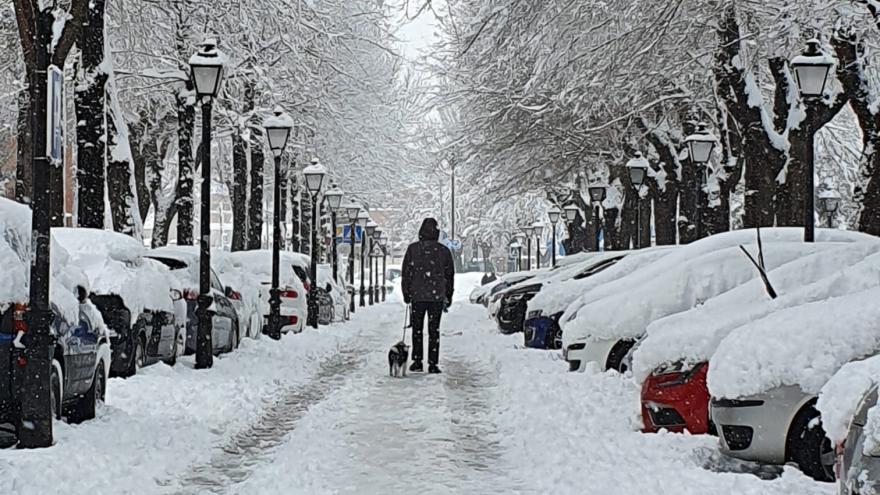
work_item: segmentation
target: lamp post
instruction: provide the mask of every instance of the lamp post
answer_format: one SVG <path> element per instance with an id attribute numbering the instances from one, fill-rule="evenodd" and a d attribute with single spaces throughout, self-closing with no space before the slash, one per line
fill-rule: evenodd
<path id="1" fill-rule="evenodd" d="M 189 61 L 191 76 L 197 98 L 202 104 L 202 166 L 200 229 L 199 288 L 198 305 L 196 311 L 198 318 L 198 326 L 196 342 L 196 356 L 195 369 L 211 368 L 213 362 L 212 333 L 212 321 L 209 309 L 213 302 L 210 285 L 211 277 L 211 255 L 210 251 L 211 223 L 210 201 L 211 197 L 211 141 L 212 103 L 219 93 L 226 59 L 225 55 L 216 48 L 216 41 L 209 39 L 202 44 L 198 52 L 191 57 Z"/>
<path id="2" fill-rule="evenodd" d="M 350 241 L 351 245 L 349 255 L 349 267 L 348 280 L 352 291 L 350 303 L 350 311 L 354 314 L 356 309 L 355 295 L 356 291 L 354 282 L 355 264 L 356 234 L 356 228 L 358 220 L 358 215 L 360 211 L 360 206 L 352 200 L 346 204 L 345 208 L 350 226 Z"/>
<path id="3" fill-rule="evenodd" d="M 794 57 L 791 61 L 790 66 L 795 76 L 801 98 L 807 102 L 817 101 L 823 96 L 827 82 L 829 72 L 834 63 L 832 59 L 820 49 L 820 42 L 816 39 L 807 40 L 807 47 L 801 56 Z M 813 242 L 815 237 L 814 214 L 815 207 L 814 200 L 814 170 L 815 166 L 814 149 L 814 143 L 811 142 L 808 148 L 808 155 L 806 159 L 806 170 L 804 202 L 804 221 L 805 227 L 804 242 Z"/>
<path id="4" fill-rule="evenodd" d="M 334 283 L 338 283 L 338 253 L 336 240 L 337 218 L 337 214 L 341 209 L 341 204 L 344 193 L 337 185 L 333 184 L 330 190 L 325 193 L 324 197 L 327 202 L 331 215 L 332 249 L 331 247 L 332 267 L 332 271 Z"/>
<path id="5" fill-rule="evenodd" d="M 690 159 L 695 165 L 696 170 L 695 185 L 696 189 L 695 194 L 695 216 L 696 238 L 699 239 L 702 235 L 702 213 L 701 209 L 702 201 L 703 180 L 705 175 L 705 165 L 710 161 L 717 139 L 707 128 L 706 123 L 699 123 L 697 131 L 685 139 Z"/>
<path id="6" fill-rule="evenodd" d="M 374 273 L 373 268 L 373 249 L 374 241 L 373 236 L 378 225 L 370 218 L 367 222 L 365 228 L 365 242 L 369 240 L 369 247 L 367 251 L 367 256 L 369 260 L 370 270 L 370 274 L 368 292 L 368 301 L 369 305 L 374 305 L 374 292 L 373 277 Z M 362 246 L 367 247 L 366 243 Z"/>
<path id="7" fill-rule="evenodd" d="M 521 232 L 515 234 L 517 245 L 517 271 L 522 271 L 523 269 L 522 257 L 523 253 L 523 243 L 525 240 L 526 235 Z"/>
<path id="8" fill-rule="evenodd" d="M 365 210 L 362 209 L 357 216 L 357 222 L 361 232 L 360 267 L 360 306 L 363 307 L 366 305 L 366 297 L 364 263 L 364 254 L 367 238 L 365 231 L 367 223 L 370 220 L 369 215 Z"/>
<path id="9" fill-rule="evenodd" d="M 568 230 L 568 237 L 570 242 L 569 246 L 572 253 L 578 252 L 582 250 L 581 246 L 575 246 L 575 240 L 572 232 L 574 224 L 576 220 L 579 209 L 575 204 L 569 204 L 563 208 Z"/>
<path id="10" fill-rule="evenodd" d="M 827 190 L 819 193 L 820 208 L 827 214 L 827 227 L 830 229 L 834 228 L 833 220 L 834 214 L 839 209 L 841 198 L 838 192 L 834 190 Z"/>
<path id="11" fill-rule="evenodd" d="M 602 225 L 600 207 L 606 196 L 606 185 L 595 185 L 588 188 L 588 189 L 592 204 L 594 205 L 594 219 L 596 227 L 596 232 L 594 248 L 595 252 L 600 250 L 599 240 L 599 236 L 602 231 Z"/>
<path id="12" fill-rule="evenodd" d="M 554 206 L 548 211 L 548 217 L 552 226 L 552 266 L 555 267 L 556 265 L 556 233 L 557 235 L 556 226 L 561 216 L 562 212 L 558 207 Z"/>
<path id="13" fill-rule="evenodd" d="M 534 237 L 535 235 L 536 269 L 541 269 L 541 259 L 540 261 L 541 251 L 540 247 L 541 241 L 541 237 L 543 233 L 544 225 L 540 221 L 536 221 L 532 226 Z"/>
<path id="14" fill-rule="evenodd" d="M 312 214 L 311 223 L 311 233 L 310 242 L 312 246 L 310 260 L 311 258 L 310 273 L 311 283 L 308 296 L 308 324 L 314 328 L 318 328 L 318 310 L 316 289 L 317 287 L 317 253 L 315 248 L 317 247 L 317 232 L 319 224 L 317 216 L 318 198 L 324 179 L 327 173 L 326 168 L 321 165 L 316 157 L 314 158 L 309 166 L 304 169 L 303 173 L 308 191 L 311 195 Z"/>
<path id="15" fill-rule="evenodd" d="M 387 255 L 387 244 L 388 238 L 384 233 L 379 240 L 380 247 L 382 251 L 382 282 L 381 297 L 383 303 L 386 299 L 386 277 L 387 269 L 386 265 Z"/>
<path id="16" fill-rule="evenodd" d="M 374 239 L 374 245 L 371 251 L 373 255 L 373 265 L 371 265 L 371 273 L 375 273 L 374 302 L 378 304 L 380 301 L 379 274 L 379 261 L 380 255 L 377 249 L 381 250 L 379 243 L 382 233 L 381 229 L 377 228 L 374 232 L 373 241 Z M 374 272 L 372 266 L 376 267 Z"/>
<path id="17" fill-rule="evenodd" d="M 531 244 L 533 233 L 533 226 L 526 226 L 521 228 L 526 238 L 527 243 L 526 260 L 526 265 L 525 270 L 530 272 L 532 263 L 531 262 Z"/>
<path id="18" fill-rule="evenodd" d="M 636 152 L 634 158 L 628 161 L 626 165 L 631 183 L 635 191 L 636 197 L 637 221 L 637 237 L 636 248 L 639 249 L 642 247 L 641 242 L 641 196 L 640 191 L 647 174 L 649 163 L 640 152 Z"/>
<path id="19" fill-rule="evenodd" d="M 281 200 L 281 185 L 282 177 L 281 170 L 282 156 L 294 124 L 291 118 L 285 113 L 281 107 L 275 107 L 274 115 L 264 120 L 264 127 L 270 149 L 274 157 L 274 188 L 273 211 L 272 275 L 269 304 L 270 308 L 268 334 L 270 338 L 277 340 L 281 338 L 280 306 L 280 260 L 281 228 L 280 210 Z"/>

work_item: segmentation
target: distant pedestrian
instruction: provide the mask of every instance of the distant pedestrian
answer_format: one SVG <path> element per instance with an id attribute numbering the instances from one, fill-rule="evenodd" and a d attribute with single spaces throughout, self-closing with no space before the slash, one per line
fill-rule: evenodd
<path id="1" fill-rule="evenodd" d="M 454 288 L 454 265 L 450 250 L 438 241 L 440 233 L 435 218 L 425 218 L 419 231 L 419 241 L 409 245 L 403 261 L 401 284 L 404 302 L 412 305 L 412 364 L 409 371 L 418 372 L 423 371 L 423 331 L 425 315 L 428 316 L 428 373 L 441 373 L 438 366 L 439 354 L 439 331 L 442 313 L 451 305 Z"/>

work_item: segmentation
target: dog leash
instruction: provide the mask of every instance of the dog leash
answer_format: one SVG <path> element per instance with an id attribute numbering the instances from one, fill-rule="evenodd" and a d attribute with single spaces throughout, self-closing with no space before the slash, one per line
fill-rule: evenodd
<path id="1" fill-rule="evenodd" d="M 411 327 L 411 305 L 407 305 L 406 308 L 404 323 L 403 328 L 403 335 L 401 341 L 405 343 L 406 331 L 407 328 Z"/>

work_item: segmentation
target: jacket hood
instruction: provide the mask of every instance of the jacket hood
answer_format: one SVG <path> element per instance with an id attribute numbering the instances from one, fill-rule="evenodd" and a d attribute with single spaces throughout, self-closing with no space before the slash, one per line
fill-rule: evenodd
<path id="1" fill-rule="evenodd" d="M 437 221 L 433 218 L 426 218 L 423 222 L 420 228 L 419 233 L 419 241 L 439 241 L 439 230 L 437 226 Z"/>

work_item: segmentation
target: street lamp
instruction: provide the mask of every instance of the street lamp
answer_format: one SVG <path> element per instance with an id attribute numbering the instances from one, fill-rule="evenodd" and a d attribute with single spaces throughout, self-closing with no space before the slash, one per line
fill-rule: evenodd
<path id="1" fill-rule="evenodd" d="M 522 259 L 523 249 L 523 243 L 525 239 L 525 234 L 521 232 L 514 234 L 516 240 L 517 256 L 517 271 L 522 271 L 523 267 Z"/>
<path id="2" fill-rule="evenodd" d="M 212 321 L 209 309 L 213 302 L 211 294 L 211 257 L 210 248 L 211 226 L 211 144 L 212 102 L 218 95 L 222 81 L 226 58 L 224 54 L 216 48 L 217 42 L 211 38 L 203 42 L 198 52 L 189 59 L 191 77 L 197 98 L 202 104 L 202 166 L 200 229 L 199 287 L 198 305 L 196 311 L 198 318 L 198 326 L 196 342 L 196 369 L 210 368 L 213 363 L 212 332 Z"/>
<path id="3" fill-rule="evenodd" d="M 827 214 L 828 228 L 834 228 L 833 221 L 834 215 L 839 208 L 841 200 L 839 193 L 835 190 L 827 190 L 819 193 L 820 208 Z"/>
<path id="4" fill-rule="evenodd" d="M 710 160 L 715 147 L 718 141 L 716 137 L 709 131 L 706 124 L 701 122 L 697 125 L 698 127 L 695 133 L 688 136 L 685 140 L 688 150 L 689 157 L 695 166 L 695 217 L 694 224 L 696 228 L 696 236 L 698 240 L 702 235 L 702 202 L 703 182 L 705 174 L 705 166 Z"/>
<path id="5" fill-rule="evenodd" d="M 345 205 L 345 209 L 349 223 L 350 231 L 349 236 L 351 245 L 349 255 L 349 271 L 348 275 L 349 285 L 352 289 L 350 304 L 350 311 L 355 314 L 355 286 L 354 282 L 355 262 L 354 256 L 356 245 L 356 229 L 360 207 L 357 203 L 352 200 Z"/>
<path id="6" fill-rule="evenodd" d="M 525 270 L 530 272 L 532 263 L 531 260 L 531 248 L 532 236 L 534 235 L 534 231 L 532 226 L 526 226 L 521 228 L 525 236 L 527 241 L 526 264 Z"/>
<path id="7" fill-rule="evenodd" d="M 375 278 L 374 295 L 374 302 L 378 304 L 380 301 L 379 274 L 379 261 L 380 255 L 376 248 L 380 249 L 379 244 L 379 240 L 382 234 L 381 228 L 377 228 L 374 232 L 373 239 L 373 246 L 371 249 L 371 253 L 373 256 L 373 264 L 371 264 L 371 274 Z"/>
<path id="8" fill-rule="evenodd" d="M 626 165 L 631 183 L 635 191 L 636 197 L 637 221 L 637 237 L 636 248 L 639 249 L 642 247 L 641 242 L 641 196 L 640 191 L 647 175 L 649 164 L 647 160 L 641 153 L 637 151 L 634 157 L 628 161 Z"/>
<path id="9" fill-rule="evenodd" d="M 603 201 L 605 200 L 607 192 L 606 193 L 607 186 L 599 184 L 588 187 L 588 189 L 592 204 L 594 207 L 594 219 L 596 227 L 595 247 L 595 251 L 599 251 L 600 247 L 599 242 L 599 236 L 602 231 L 602 225 L 600 213 L 600 207 Z"/>
<path id="10" fill-rule="evenodd" d="M 550 221 L 552 225 L 552 266 L 555 267 L 556 265 L 556 233 L 557 235 L 556 226 L 562 214 L 562 212 L 558 207 L 554 206 L 548 211 L 548 216 Z"/>
<path id="11" fill-rule="evenodd" d="M 338 283 L 338 253 L 336 239 L 337 219 L 337 215 L 342 209 L 342 201 L 344 194 L 342 190 L 334 183 L 329 191 L 325 193 L 324 197 L 327 202 L 331 215 L 331 227 L 332 245 L 331 249 L 332 263 L 332 271 L 334 283 Z"/>
<path id="12" fill-rule="evenodd" d="M 816 39 L 812 39 L 807 42 L 807 48 L 800 56 L 794 57 L 791 61 L 790 66 L 795 76 L 801 98 L 809 103 L 820 99 L 824 93 L 830 70 L 834 63 L 830 56 L 820 50 L 820 42 Z M 814 171 L 815 167 L 814 148 L 814 143 L 811 142 L 808 149 L 809 156 L 806 158 L 804 206 L 804 221 L 805 227 L 804 242 L 813 242 L 815 237 L 814 214 Z"/>
<path id="13" fill-rule="evenodd" d="M 360 306 L 363 307 L 366 305 L 366 297 L 364 263 L 364 254 L 367 237 L 365 230 L 367 224 L 370 219 L 369 214 L 363 209 L 357 214 L 357 223 L 360 228 L 361 235 L 360 258 Z"/>
<path id="14" fill-rule="evenodd" d="M 543 233 L 544 225 L 540 221 L 536 221 L 532 226 L 533 233 L 536 239 L 535 249 L 536 253 L 536 268 L 541 269 L 540 262 L 541 251 L 540 247 L 541 241 L 541 237 Z"/>
<path id="15" fill-rule="evenodd" d="M 367 251 L 370 265 L 370 275 L 368 293 L 368 301 L 369 305 L 374 305 L 374 292 L 373 277 L 374 273 L 373 268 L 373 247 L 374 241 L 373 237 L 378 225 L 370 217 L 365 226 L 365 232 L 366 238 L 364 239 L 369 241 L 369 247 Z M 366 248 L 366 243 L 362 246 Z"/>
<path id="16" fill-rule="evenodd" d="M 311 218 L 311 235 L 310 239 L 311 247 L 311 268 L 310 273 L 311 283 L 308 296 L 308 324 L 314 328 L 318 328 L 318 308 L 316 291 L 317 287 L 317 232 L 319 223 L 317 217 L 318 196 L 320 192 L 327 171 L 325 167 L 319 163 L 318 159 L 314 158 L 309 166 L 303 170 L 303 174 L 307 188 L 311 196 L 312 213 Z"/>
<path id="17" fill-rule="evenodd" d="M 269 302 L 270 308 L 268 334 L 270 338 L 279 340 L 281 336 L 280 305 L 280 265 L 281 219 L 280 209 L 281 201 L 281 185 L 282 177 L 281 170 L 282 156 L 294 124 L 293 120 L 279 107 L 275 108 L 272 116 L 264 120 L 264 127 L 270 149 L 274 157 L 274 189 L 273 214 L 272 276 Z"/>
<path id="18" fill-rule="evenodd" d="M 381 297 L 383 303 L 386 299 L 386 275 L 387 269 L 386 265 L 387 255 L 387 244 L 388 240 L 387 236 L 383 233 L 379 239 L 379 244 L 382 251 L 382 280 Z"/>

